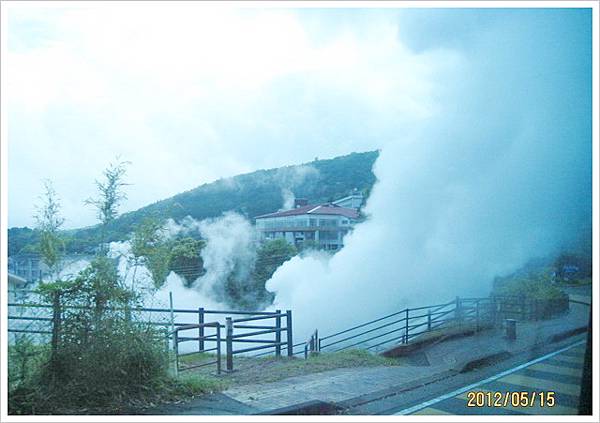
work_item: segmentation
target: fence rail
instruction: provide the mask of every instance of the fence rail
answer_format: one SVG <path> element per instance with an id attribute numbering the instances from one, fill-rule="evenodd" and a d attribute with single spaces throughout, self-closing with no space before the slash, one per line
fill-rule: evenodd
<path id="1" fill-rule="evenodd" d="M 129 308 L 120 308 L 106 307 L 110 311 L 128 312 L 132 319 L 141 323 L 165 328 L 167 344 L 171 344 L 175 353 L 175 368 L 177 372 L 200 366 L 188 366 L 184 368 L 180 366 L 179 357 L 200 353 L 220 354 L 223 346 L 226 351 L 226 371 L 233 371 L 233 356 L 261 350 L 260 356 L 268 354 L 294 356 L 294 348 L 303 344 L 293 344 L 292 314 L 290 310 L 263 311 L 213 310 L 200 307 L 196 309 L 185 309 L 172 307 L 172 297 L 170 308 L 133 307 Z M 37 335 L 43 336 L 47 343 L 47 335 L 52 335 L 52 342 L 55 343 L 63 312 L 67 310 L 88 309 L 84 306 L 65 306 L 58 303 L 46 304 L 29 301 L 17 302 L 9 302 L 9 333 Z M 196 350 L 189 353 L 180 351 L 179 345 L 191 341 L 199 342 Z M 37 291 L 23 291 L 18 294 L 37 294 Z M 208 335 L 204 332 L 214 328 L 215 333 Z M 197 331 L 192 337 L 185 332 Z M 223 337 L 220 329 L 225 329 L 226 333 Z M 216 320 L 225 318 L 225 324 Z M 208 342 L 213 348 L 206 348 Z M 222 371 L 218 363 L 218 372 Z M 268 335 L 272 335 L 272 339 L 268 339 Z"/>
<path id="2" fill-rule="evenodd" d="M 406 344 L 430 332 L 454 326 L 471 325 L 476 332 L 483 328 L 496 325 L 501 319 L 510 318 L 521 320 L 538 320 L 548 318 L 567 310 L 569 306 L 569 297 L 546 300 L 532 300 L 514 296 L 481 297 L 457 298 L 453 301 L 447 303 L 404 309 L 326 336 L 319 337 L 316 330 L 305 343 L 305 355 L 319 351 L 334 352 L 356 347 L 378 351 L 399 343 Z"/>
<path id="3" fill-rule="evenodd" d="M 172 333 L 174 337 L 174 347 L 176 372 L 178 372 L 206 366 L 216 364 L 217 368 L 217 374 L 221 374 L 221 326 L 219 322 L 211 322 L 207 323 L 186 325 L 177 327 Z M 216 360 L 194 365 L 190 365 L 185 367 L 180 367 L 180 357 L 187 356 L 193 354 L 214 352 L 215 352 Z M 201 348 L 197 351 L 181 354 L 179 352 L 179 344 L 183 342 L 192 341 L 196 341 L 196 340 L 204 342 L 206 340 L 214 341 L 217 345 L 213 348 L 204 348 L 203 343 Z M 192 337 L 182 337 L 178 334 L 183 331 L 198 329 L 203 331 L 206 328 L 215 328 L 215 335 Z"/>
<path id="4" fill-rule="evenodd" d="M 378 351 L 399 343 L 405 344 L 435 330 L 468 324 L 473 325 L 476 331 L 486 326 L 494 325 L 502 318 L 511 318 L 521 320 L 537 320 L 551 317 L 569 308 L 569 302 L 580 303 L 566 298 L 543 300 L 532 300 L 514 296 L 493 296 L 477 298 L 457 298 L 450 302 L 401 310 L 320 338 L 317 329 L 305 342 L 293 343 L 292 314 L 290 310 L 258 311 L 191 309 L 180 309 L 172 307 L 166 308 L 137 307 L 129 309 L 108 308 L 115 311 L 125 311 L 133 315 L 147 313 L 144 323 L 167 328 L 167 342 L 172 342 L 175 351 L 177 372 L 207 364 L 183 368 L 179 366 L 179 357 L 200 353 L 215 353 L 219 358 L 209 364 L 217 364 L 217 373 L 221 372 L 220 354 L 225 342 L 226 370 L 232 372 L 234 355 L 261 351 L 251 356 L 255 357 L 273 354 L 278 357 L 284 355 L 291 357 L 304 354 L 306 358 L 312 353 L 322 351 L 334 352 L 356 347 Z M 62 307 L 57 313 L 57 304 L 21 303 L 10 302 L 9 307 L 9 332 L 46 335 L 52 335 L 54 343 L 56 322 L 60 320 L 61 310 L 86 308 L 81 306 Z M 10 310 L 19 307 L 23 309 L 46 310 L 52 315 L 10 314 Z M 198 341 L 197 351 L 180 353 L 179 343 Z M 194 322 L 175 320 L 175 314 L 194 318 Z M 197 330 L 197 336 L 181 336 L 180 332 Z M 205 330 L 215 329 L 215 334 L 206 335 Z M 214 347 L 207 349 L 205 343 L 214 343 Z M 157 316 L 163 316 L 161 321 L 151 320 Z M 27 324 L 17 326 L 13 323 L 21 321 Z M 215 320 L 224 317 L 225 324 Z M 225 336 L 222 336 L 221 328 L 225 330 Z"/>

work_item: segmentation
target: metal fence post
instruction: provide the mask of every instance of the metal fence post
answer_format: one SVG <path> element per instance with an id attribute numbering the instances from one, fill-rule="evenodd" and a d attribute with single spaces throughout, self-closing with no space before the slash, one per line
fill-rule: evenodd
<path id="1" fill-rule="evenodd" d="M 427 318 L 427 330 L 430 331 L 431 331 L 432 321 L 431 315 L 431 311 L 429 308 Z"/>
<path id="2" fill-rule="evenodd" d="M 200 352 L 204 351 L 205 347 L 204 344 L 204 338 L 205 332 L 203 324 L 204 324 L 204 309 L 205 308 L 202 307 L 198 308 L 198 321 L 199 325 L 200 325 L 198 330 L 199 338 L 199 350 Z"/>
<path id="3" fill-rule="evenodd" d="M 277 315 L 278 315 L 275 320 L 276 320 L 276 325 L 275 340 L 276 344 L 275 351 L 276 357 L 280 357 L 281 355 L 281 318 L 280 313 L 281 315 L 281 310 L 276 310 Z"/>
<path id="4" fill-rule="evenodd" d="M 292 314 L 291 310 L 286 310 L 287 337 L 287 353 L 288 357 L 292 357 L 293 355 L 293 341 L 292 320 Z"/>
<path id="5" fill-rule="evenodd" d="M 171 335 L 173 336 L 175 331 L 174 318 L 174 313 L 173 300 L 172 291 L 169 291 L 169 295 L 170 313 L 170 317 Z"/>
<path id="6" fill-rule="evenodd" d="M 231 317 L 227 317 L 226 320 L 226 368 L 228 372 L 233 371 L 233 350 L 232 346 L 233 338 L 232 340 L 233 332 L 233 325 Z"/>
<path id="7" fill-rule="evenodd" d="M 52 331 L 52 338 L 51 342 L 52 354 L 53 359 L 55 359 L 58 348 L 59 339 L 60 335 L 61 319 L 60 294 L 59 292 L 53 292 L 53 317 L 52 324 L 53 322 Z"/>
<path id="8" fill-rule="evenodd" d="M 462 318 L 463 320 L 462 311 L 462 305 L 460 299 L 461 298 L 457 296 L 456 298 L 455 315 L 456 320 L 459 326 L 462 325 Z"/>
<path id="9" fill-rule="evenodd" d="M 407 344 L 408 342 L 409 321 L 409 310 L 410 309 L 406 308 L 405 313 L 405 336 L 404 343 Z"/>
<path id="10" fill-rule="evenodd" d="M 480 328 L 480 307 L 479 300 L 476 300 L 476 332 L 479 332 Z"/>
<path id="11" fill-rule="evenodd" d="M 165 351 L 168 357 L 169 352 L 170 350 L 170 346 L 169 344 L 170 340 L 169 331 L 167 327 L 166 326 L 164 332 L 165 340 Z"/>
<path id="12" fill-rule="evenodd" d="M 221 330 L 220 332 L 221 327 L 220 323 L 217 322 L 216 329 L 216 333 L 217 343 L 216 347 L 217 361 L 217 374 L 221 374 Z"/>
<path id="13" fill-rule="evenodd" d="M 525 296 L 522 296 L 521 299 L 521 317 L 522 321 L 526 321 L 527 314 L 526 313 L 526 300 Z"/>
<path id="14" fill-rule="evenodd" d="M 178 376 L 179 368 L 178 346 L 179 341 L 178 336 L 178 331 L 175 331 L 174 334 L 174 341 L 175 361 L 175 374 L 176 378 Z"/>

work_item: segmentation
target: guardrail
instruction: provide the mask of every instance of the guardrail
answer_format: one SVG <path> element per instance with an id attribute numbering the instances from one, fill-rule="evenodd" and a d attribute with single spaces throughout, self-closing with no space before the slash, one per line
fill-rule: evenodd
<path id="1" fill-rule="evenodd" d="M 277 310 L 274 312 L 263 312 L 258 315 L 234 319 L 231 317 L 226 317 L 226 339 L 227 371 L 233 371 L 233 356 L 237 354 L 242 354 L 265 349 L 272 349 L 277 357 L 281 356 L 282 350 L 284 346 L 287 354 L 290 358 L 293 354 L 293 347 L 292 314 L 291 309 L 284 312 Z M 257 346 L 238 349 L 234 350 L 234 342 L 243 343 L 257 343 L 262 344 Z M 269 320 L 274 319 L 274 325 L 262 324 L 247 324 L 252 322 Z M 274 334 L 274 339 L 256 339 L 253 337 Z M 234 329 L 242 329 L 242 332 L 234 334 Z M 285 340 L 282 339 L 282 332 L 285 332 Z"/>
<path id="2" fill-rule="evenodd" d="M 221 342 L 225 343 L 227 371 L 233 371 L 233 356 L 265 349 L 260 355 L 273 354 L 278 357 L 284 353 L 288 356 L 295 356 L 294 348 L 304 344 L 293 344 L 292 317 L 292 310 L 280 311 L 209 310 L 201 307 L 197 309 L 159 308 L 138 307 L 126 309 L 107 307 L 112 311 L 125 311 L 134 319 L 146 324 L 164 327 L 167 332 L 167 343 L 172 341 L 176 358 L 201 352 L 221 354 L 222 347 Z M 62 311 L 69 309 L 86 309 L 86 306 L 63 306 L 58 303 L 52 304 L 30 303 L 20 303 L 10 302 L 9 307 L 9 333 L 19 333 L 45 335 L 52 335 L 53 343 L 57 335 L 57 329 L 60 325 Z M 191 340 L 198 340 L 198 349 L 192 353 L 180 353 L 178 344 Z M 197 330 L 197 336 L 179 337 L 179 331 Z M 214 326 L 218 324 L 218 330 L 214 335 L 206 336 L 205 330 Z M 207 324 L 205 320 L 225 317 L 225 324 L 213 321 Z M 208 350 L 204 343 L 216 341 L 217 346 Z M 35 310 L 35 316 L 33 312 L 24 313 L 15 313 L 15 308 L 23 310 Z M 223 327 L 226 331 L 226 337 L 220 336 Z M 181 368 L 177 360 L 176 367 L 177 371 L 186 369 Z M 265 339 L 265 335 L 273 334 L 273 339 Z M 248 348 L 248 344 L 260 344 Z M 27 323 L 38 323 L 33 326 Z"/>
<path id="3" fill-rule="evenodd" d="M 479 331 L 485 325 L 493 324 L 496 319 L 496 310 L 493 298 L 457 298 L 453 301 L 445 303 L 413 308 L 408 308 L 320 338 L 316 332 L 307 342 L 306 355 L 315 352 L 323 351 L 334 352 L 352 348 L 363 348 L 369 350 L 381 350 L 388 346 L 399 343 L 406 344 L 412 340 L 429 332 L 453 325 L 474 324 L 475 330 Z"/>
<path id="4" fill-rule="evenodd" d="M 173 333 L 174 337 L 175 366 L 177 375 L 181 371 L 189 370 L 195 368 L 216 364 L 217 366 L 217 374 L 221 374 L 221 325 L 217 322 L 212 322 L 210 323 L 206 323 L 180 326 L 175 329 Z M 215 350 L 216 360 L 194 365 L 184 367 L 180 367 L 180 357 L 201 353 L 209 353 Z M 182 331 L 197 329 L 203 329 L 208 327 L 212 327 L 215 328 L 215 334 L 208 336 L 204 335 L 196 337 L 183 337 L 178 334 Z M 179 354 L 179 343 L 190 341 L 195 341 L 199 341 L 199 347 L 198 351 Z M 204 341 L 209 340 L 215 342 L 216 346 L 213 348 L 206 349 L 204 346 Z"/>

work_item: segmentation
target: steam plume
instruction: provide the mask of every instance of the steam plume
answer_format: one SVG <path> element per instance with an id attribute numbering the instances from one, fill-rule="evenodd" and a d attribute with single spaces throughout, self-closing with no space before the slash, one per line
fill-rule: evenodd
<path id="1" fill-rule="evenodd" d="M 442 69 L 430 68 L 424 84 L 430 87 L 430 116 L 400 125 L 382 143 L 381 153 L 374 170 L 378 179 L 364 211 L 370 218 L 345 239 L 345 248 L 329 260 L 318 257 L 297 257 L 280 267 L 266 286 L 276 293 L 275 307 L 294 309 L 297 336 L 303 337 L 316 327 L 324 334 L 410 306 L 433 304 L 459 296 L 483 296 L 489 293 L 493 277 L 514 270 L 533 257 L 556 253 L 565 244 L 591 228 L 591 72 L 590 15 L 580 11 L 571 13 L 507 13 L 481 27 L 470 21 L 468 43 L 453 39 L 445 53 L 450 59 Z M 420 43 L 418 52 L 407 36 L 402 49 L 415 48 L 407 59 L 418 61 L 437 42 Z M 444 25 L 443 13 L 436 24 Z"/>

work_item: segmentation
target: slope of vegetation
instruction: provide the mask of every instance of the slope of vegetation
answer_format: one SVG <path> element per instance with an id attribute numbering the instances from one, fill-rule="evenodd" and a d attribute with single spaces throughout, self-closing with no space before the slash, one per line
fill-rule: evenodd
<path id="1" fill-rule="evenodd" d="M 368 196 L 376 178 L 371 169 L 378 156 L 378 151 L 361 153 L 352 153 L 348 155 L 326 160 L 317 160 L 305 164 L 258 171 L 212 182 L 117 217 L 106 225 L 104 237 L 106 241 L 123 241 L 144 218 L 153 217 L 162 219 L 169 218 L 179 221 L 187 216 L 200 220 L 207 218 L 220 216 L 223 212 L 231 210 L 239 213 L 251 219 L 258 215 L 274 211 L 283 206 L 282 190 L 289 190 L 297 197 L 307 198 L 312 202 L 323 202 L 333 200 L 347 195 L 356 188 Z M 66 253 L 92 252 L 100 238 L 100 225 L 62 232 Z M 35 252 L 35 246 L 39 239 L 36 231 L 28 228 L 11 228 L 8 235 L 9 241 L 9 256 L 21 252 Z"/>

